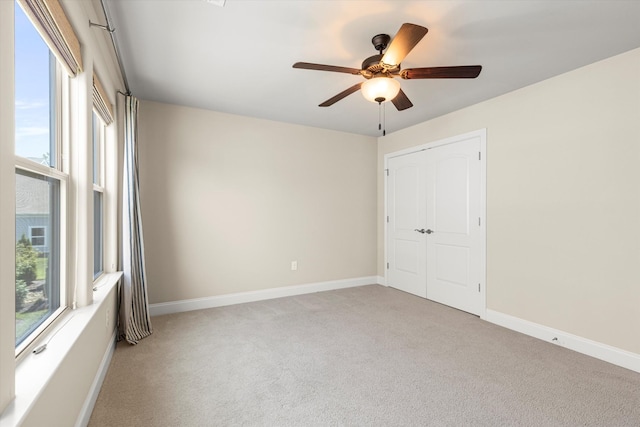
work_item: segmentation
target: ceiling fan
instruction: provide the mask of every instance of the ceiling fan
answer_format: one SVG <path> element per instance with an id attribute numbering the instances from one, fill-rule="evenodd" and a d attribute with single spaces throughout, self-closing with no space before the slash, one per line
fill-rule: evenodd
<path id="1" fill-rule="evenodd" d="M 401 69 L 401 62 L 428 32 L 427 28 L 412 23 L 404 23 L 392 41 L 390 36 L 386 34 L 378 34 L 372 38 L 372 44 L 379 53 L 364 60 L 360 69 L 346 67 L 300 62 L 294 63 L 293 68 L 327 71 L 360 75 L 367 80 L 356 84 L 318 105 L 322 107 L 330 106 L 360 89 L 365 98 L 379 104 L 390 100 L 399 111 L 407 109 L 413 105 L 401 88 L 399 82 L 393 78 L 412 79 L 465 78 L 476 78 L 483 67 L 479 65 L 466 66 L 432 67 Z"/>

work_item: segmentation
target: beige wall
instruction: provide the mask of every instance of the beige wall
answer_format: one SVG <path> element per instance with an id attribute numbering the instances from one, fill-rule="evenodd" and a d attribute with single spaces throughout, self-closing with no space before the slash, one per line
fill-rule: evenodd
<path id="1" fill-rule="evenodd" d="M 490 309 L 640 354 L 640 285 L 638 269 L 640 262 L 640 48 L 392 134 L 378 140 L 378 275 L 384 275 L 383 182 L 383 154 L 487 127 L 487 304 Z"/>
<path id="2" fill-rule="evenodd" d="M 141 199 L 150 303 L 158 303 L 293 285 L 376 275 L 376 139 L 369 137 L 152 102 L 141 102 L 139 122 Z M 298 260 L 298 271 L 291 271 L 290 265 L 293 260 Z"/>

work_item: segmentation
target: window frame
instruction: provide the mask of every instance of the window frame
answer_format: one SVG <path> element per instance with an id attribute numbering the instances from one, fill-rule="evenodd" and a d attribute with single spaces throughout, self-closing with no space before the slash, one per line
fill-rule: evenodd
<path id="1" fill-rule="evenodd" d="M 14 176 L 18 170 L 59 181 L 59 231 L 58 275 L 59 307 L 52 311 L 42 323 L 37 327 L 19 344 L 15 346 L 15 352 L 16 362 L 20 361 L 39 343 L 41 335 L 59 322 L 62 314 L 69 310 L 70 306 L 69 299 L 73 289 L 69 289 L 68 262 L 69 239 L 67 222 L 69 217 L 68 198 L 70 181 L 66 159 L 69 146 L 68 140 L 69 100 L 69 77 L 53 54 L 49 50 L 50 64 L 50 91 L 53 95 L 50 99 L 49 114 L 53 124 L 53 131 L 51 137 L 54 145 L 50 147 L 49 159 L 54 159 L 54 166 L 45 165 L 14 153 Z"/>
<path id="2" fill-rule="evenodd" d="M 94 231 L 93 235 L 94 241 L 93 277 L 94 283 L 99 280 L 101 276 L 105 274 L 105 201 L 106 197 L 105 186 L 105 150 L 106 132 L 107 124 L 104 122 L 94 106 L 92 113 L 92 136 L 93 158 L 93 177 L 93 205 L 95 210 L 96 204 L 95 197 L 99 194 L 101 199 L 100 206 L 101 210 L 100 215 L 100 240 L 99 245 L 100 249 L 101 265 L 99 271 L 96 272 L 96 255 L 95 251 L 96 247 L 96 212 L 94 211 Z"/>
<path id="3" fill-rule="evenodd" d="M 59 302 L 59 307 L 55 310 L 19 344 L 15 348 L 15 354 L 18 358 L 24 354 L 36 344 L 39 336 L 57 320 L 61 314 L 65 312 L 69 307 L 68 298 L 69 293 L 67 275 L 67 239 L 66 226 L 67 210 L 66 206 L 67 194 L 68 176 L 60 171 L 46 173 L 38 168 L 29 167 L 23 163 L 32 161 L 25 159 L 16 160 L 16 171 L 21 170 L 29 173 L 48 178 L 57 180 L 59 184 L 59 254 L 57 255 L 59 260 L 58 272 L 59 276 L 58 282 Z"/>

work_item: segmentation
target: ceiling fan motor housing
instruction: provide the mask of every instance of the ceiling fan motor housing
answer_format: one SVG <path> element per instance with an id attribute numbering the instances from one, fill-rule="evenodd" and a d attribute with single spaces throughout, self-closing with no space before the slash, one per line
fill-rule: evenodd
<path id="1" fill-rule="evenodd" d="M 381 64 L 381 60 L 383 56 L 382 54 L 378 54 L 367 58 L 362 62 L 362 70 L 366 70 L 373 74 L 380 73 L 383 69 Z"/>
<path id="2" fill-rule="evenodd" d="M 362 63 L 362 70 L 369 72 L 362 75 L 366 78 L 370 78 L 380 73 L 391 73 L 396 74 L 400 69 L 400 64 L 394 66 L 390 66 L 382 62 L 383 54 L 379 54 L 366 58 Z"/>

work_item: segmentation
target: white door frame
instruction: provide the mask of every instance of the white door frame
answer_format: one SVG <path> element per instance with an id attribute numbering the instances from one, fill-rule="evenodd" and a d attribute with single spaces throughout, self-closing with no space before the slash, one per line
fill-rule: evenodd
<path id="1" fill-rule="evenodd" d="M 480 237 L 481 244 L 480 257 L 480 292 L 481 304 L 479 316 L 482 319 L 486 319 L 486 229 L 487 222 L 486 212 L 486 128 L 439 140 L 390 153 L 384 155 L 384 214 L 383 218 L 384 222 L 384 262 L 385 264 L 384 285 L 388 287 L 388 270 L 386 266 L 388 262 L 388 223 L 386 219 L 388 215 L 388 178 L 387 174 L 388 168 L 388 159 L 395 157 L 405 155 L 429 149 L 440 146 L 454 143 L 474 137 L 479 137 L 480 141 Z"/>

